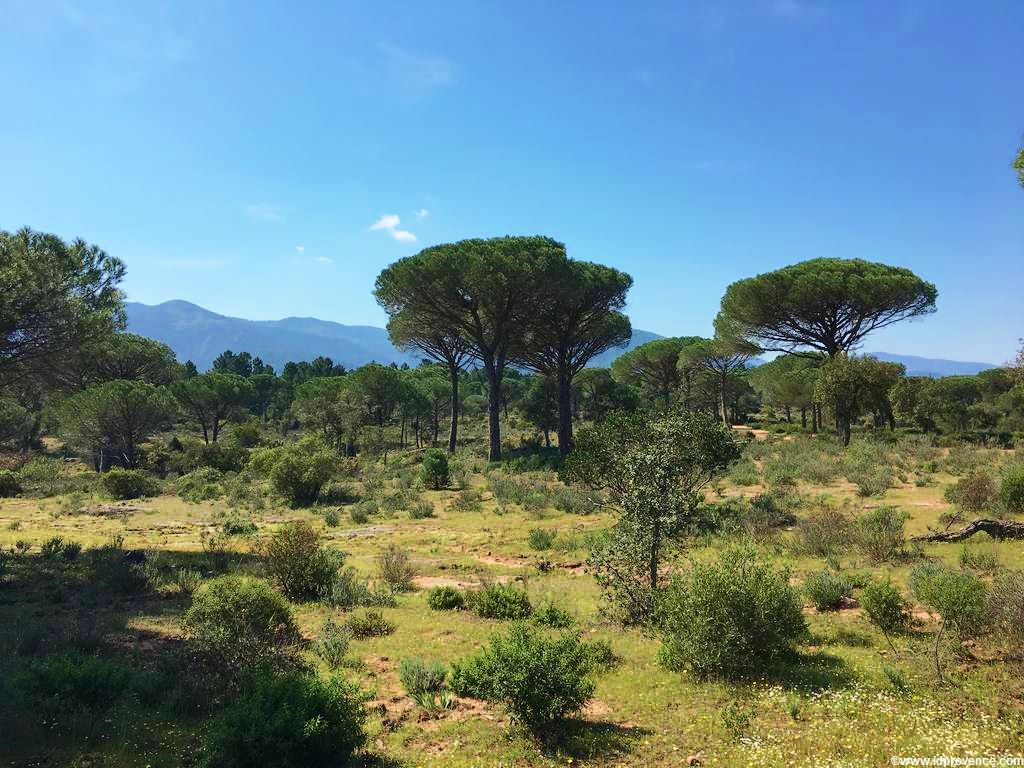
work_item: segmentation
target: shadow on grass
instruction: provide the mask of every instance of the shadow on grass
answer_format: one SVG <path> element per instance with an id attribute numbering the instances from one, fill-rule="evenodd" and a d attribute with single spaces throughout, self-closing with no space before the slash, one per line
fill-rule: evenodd
<path id="1" fill-rule="evenodd" d="M 578 719 L 567 720 L 557 735 L 553 734 L 545 751 L 552 757 L 569 757 L 575 760 L 604 760 L 624 757 L 632 753 L 636 745 L 642 738 L 651 734 L 651 730 L 636 726 L 625 726 L 613 723 Z"/>
<path id="2" fill-rule="evenodd" d="M 786 688 L 806 692 L 841 689 L 852 686 L 856 681 L 856 677 L 846 662 L 840 658 L 823 651 L 797 652 L 788 658 L 781 660 L 764 670 L 763 678 L 781 685 Z"/>

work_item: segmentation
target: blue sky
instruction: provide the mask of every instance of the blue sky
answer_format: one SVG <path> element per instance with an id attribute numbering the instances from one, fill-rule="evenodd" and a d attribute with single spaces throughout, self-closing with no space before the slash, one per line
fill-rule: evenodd
<path id="1" fill-rule="evenodd" d="M 5 36 L 0 52 L 0 229 L 24 226 L 94 241 L 129 264 L 128 298 L 149 303 L 181 297 L 222 313 L 262 320 L 302 314 L 352 324 L 384 324 L 370 291 L 381 267 L 430 244 L 473 236 L 544 233 L 565 241 L 571 256 L 612 264 L 634 275 L 629 310 L 634 326 L 664 334 L 708 334 L 723 290 L 733 280 L 815 256 L 858 257 L 907 266 L 939 285 L 938 314 L 873 336 L 866 349 L 998 362 L 1009 358 L 1024 330 L 1024 194 L 1008 165 L 1024 135 L 1024 4 L 1017 2 L 635 2 L 278 3 L 0 0 Z"/>

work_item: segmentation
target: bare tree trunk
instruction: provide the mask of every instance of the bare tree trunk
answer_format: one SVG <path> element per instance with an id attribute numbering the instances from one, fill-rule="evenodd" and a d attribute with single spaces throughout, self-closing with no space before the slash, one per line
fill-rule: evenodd
<path id="1" fill-rule="evenodd" d="M 986 533 L 995 539 L 1024 539 L 1024 523 L 980 517 L 961 529 L 927 534 L 912 537 L 911 541 L 934 542 L 956 542 L 961 541 L 981 532 Z"/>
<path id="2" fill-rule="evenodd" d="M 557 428 L 559 453 L 563 456 L 567 455 L 571 451 L 573 438 L 571 391 L 571 383 L 566 372 L 560 371 L 558 375 L 558 424 Z"/>
<path id="3" fill-rule="evenodd" d="M 458 422 L 459 416 L 459 372 L 457 366 L 450 366 L 449 369 L 451 385 L 451 406 L 450 429 L 448 448 L 449 455 L 455 452 L 457 445 Z"/>
<path id="4" fill-rule="evenodd" d="M 501 461 L 500 413 L 501 403 L 500 378 L 493 366 L 485 366 L 488 384 L 488 401 L 489 461 Z"/>

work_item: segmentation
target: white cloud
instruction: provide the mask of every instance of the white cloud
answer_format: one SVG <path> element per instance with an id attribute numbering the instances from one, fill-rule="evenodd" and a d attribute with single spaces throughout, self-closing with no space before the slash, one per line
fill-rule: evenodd
<path id="1" fill-rule="evenodd" d="M 429 215 L 429 211 L 425 208 L 421 208 L 414 213 L 417 219 L 421 220 L 425 218 Z"/>
<path id="2" fill-rule="evenodd" d="M 398 215 L 390 214 L 386 214 L 381 216 L 378 220 L 371 225 L 370 230 L 392 230 L 400 224 L 400 218 Z"/>
<path id="3" fill-rule="evenodd" d="M 246 211 L 249 217 L 258 220 L 275 222 L 284 220 L 290 209 L 285 206 L 276 205 L 268 203 L 258 203 L 247 206 Z"/>
<path id="4" fill-rule="evenodd" d="M 387 231 L 396 241 L 407 242 L 415 242 L 417 239 L 413 233 L 406 230 L 397 229 L 401 222 L 399 216 L 394 214 L 384 214 L 368 228 L 374 230 Z"/>
<path id="5" fill-rule="evenodd" d="M 333 263 L 333 259 L 326 257 L 321 256 L 315 258 L 315 262 L 322 263 L 328 264 Z"/>
<path id="6" fill-rule="evenodd" d="M 305 247 L 302 245 L 297 245 L 296 247 L 295 245 L 295 249 L 299 254 L 303 254 L 305 251 Z"/>

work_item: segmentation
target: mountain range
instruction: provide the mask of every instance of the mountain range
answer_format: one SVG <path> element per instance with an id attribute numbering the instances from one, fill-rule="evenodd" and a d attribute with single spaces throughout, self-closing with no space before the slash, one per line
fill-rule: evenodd
<path id="1" fill-rule="evenodd" d="M 398 349 L 391 344 L 386 330 L 375 326 L 349 325 L 314 318 L 290 317 L 273 321 L 256 321 L 222 315 L 183 300 L 173 300 L 156 305 L 128 302 L 126 308 L 128 331 L 160 341 L 170 346 L 181 361 L 190 360 L 201 370 L 209 369 L 214 359 L 225 350 L 246 351 L 281 370 L 285 362 L 307 360 L 323 355 L 350 368 L 372 362 L 417 365 L 420 357 Z M 909 375 L 937 376 L 975 373 L 995 366 L 986 363 L 964 362 L 876 352 L 870 354 L 882 360 L 904 363 Z M 635 329 L 629 343 L 623 347 L 606 351 L 591 361 L 592 366 L 607 366 L 622 353 L 648 341 L 663 337 L 653 332 Z"/>

